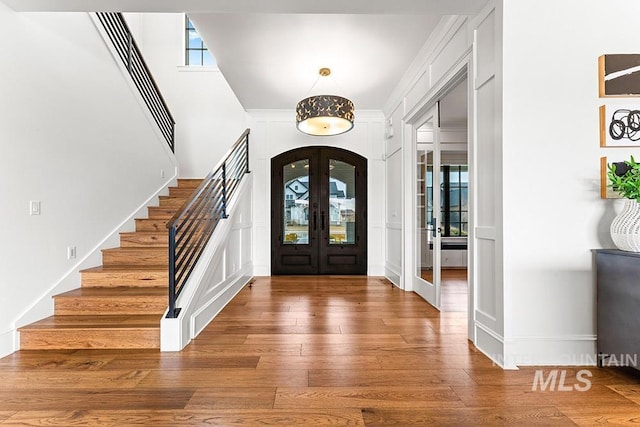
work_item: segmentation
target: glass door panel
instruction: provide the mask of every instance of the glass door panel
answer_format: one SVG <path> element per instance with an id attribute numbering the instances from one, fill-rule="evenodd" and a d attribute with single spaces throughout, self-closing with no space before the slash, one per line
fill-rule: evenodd
<path id="1" fill-rule="evenodd" d="M 283 178 L 283 191 L 284 197 L 283 204 L 283 233 L 282 240 L 285 245 L 294 245 L 309 244 L 309 204 L 310 200 L 309 183 L 309 159 L 304 159 L 284 165 L 282 174 Z"/>
<path id="2" fill-rule="evenodd" d="M 332 245 L 356 244 L 356 221 L 355 166 L 338 160 L 329 159 L 329 190 L 328 194 L 329 218 L 329 244 Z"/>
<path id="3" fill-rule="evenodd" d="M 415 268 L 414 291 L 435 307 L 439 307 L 440 260 L 441 234 L 442 227 L 441 220 L 441 200 L 443 200 L 443 191 L 441 187 L 442 173 L 440 166 L 439 137 L 440 139 L 436 107 L 425 115 L 422 125 L 416 130 L 416 145 L 415 228 L 416 232 L 415 245 Z"/>

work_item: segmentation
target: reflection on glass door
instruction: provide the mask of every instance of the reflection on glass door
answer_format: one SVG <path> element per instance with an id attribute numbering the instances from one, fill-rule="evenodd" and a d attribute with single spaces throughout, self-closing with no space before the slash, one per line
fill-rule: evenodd
<path id="1" fill-rule="evenodd" d="M 283 232 L 282 241 L 286 244 L 309 244 L 309 203 L 310 199 L 309 184 L 309 159 L 304 159 L 289 163 L 283 166 L 283 184 L 284 204 L 283 209 L 284 213 L 283 218 Z"/>
<path id="2" fill-rule="evenodd" d="M 336 245 L 355 244 L 356 240 L 356 223 L 355 166 L 351 164 L 330 158 L 329 163 L 329 228 L 329 244 Z"/>

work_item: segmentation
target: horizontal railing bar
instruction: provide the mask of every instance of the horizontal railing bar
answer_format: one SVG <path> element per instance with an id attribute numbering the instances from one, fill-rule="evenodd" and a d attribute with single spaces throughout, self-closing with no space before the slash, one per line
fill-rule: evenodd
<path id="1" fill-rule="evenodd" d="M 176 307 L 177 298 L 202 255 L 206 246 L 222 218 L 226 218 L 229 200 L 237 190 L 243 177 L 248 171 L 248 140 L 249 130 L 247 129 L 218 164 L 197 187 L 167 224 L 170 238 L 169 246 L 170 256 L 169 266 L 170 270 L 169 285 L 170 292 L 168 317 L 175 317 L 180 309 Z"/>
<path id="2" fill-rule="evenodd" d="M 240 137 L 234 144 L 231 148 L 220 161 L 209 175 L 205 178 L 200 186 L 204 186 L 205 182 L 211 179 L 218 171 L 229 155 L 231 153 L 246 139 L 249 134 L 249 129 L 246 129 Z M 188 199 L 183 205 L 179 211 L 169 220 L 167 224 L 167 229 L 173 226 L 175 222 L 177 222 L 189 205 L 190 201 Z M 200 191 L 200 187 L 199 187 L 194 190 L 192 194 L 191 199 Z"/>
<path id="3" fill-rule="evenodd" d="M 139 92 L 164 138 L 173 152 L 175 148 L 175 121 L 144 58 L 141 53 L 136 41 L 132 36 L 130 29 L 122 13 L 108 12 L 96 12 L 98 19 L 104 28 L 120 59 L 125 66 L 134 84 Z"/>

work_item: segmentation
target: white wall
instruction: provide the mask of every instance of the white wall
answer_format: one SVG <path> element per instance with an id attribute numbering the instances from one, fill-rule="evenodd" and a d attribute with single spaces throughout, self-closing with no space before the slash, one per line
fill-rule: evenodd
<path id="1" fill-rule="evenodd" d="M 1 199 L 0 221 L 3 225 L 3 241 L 0 257 L 2 276 L 0 283 L 0 355 L 13 352 L 17 326 L 51 314 L 53 305 L 49 295 L 79 286 L 78 268 L 87 263 L 101 264 L 100 253 L 93 251 L 145 202 L 174 178 L 176 166 L 173 158 L 125 76 L 121 71 L 87 14 L 15 13 L 0 3 L 0 48 L 3 58 L 0 86 L 0 135 L 2 150 L 0 157 Z M 41 200 L 41 216 L 29 216 L 29 200 Z M 77 259 L 67 260 L 67 246 L 77 246 Z M 161 168 L 166 172 L 166 178 L 160 178 Z"/>
<path id="2" fill-rule="evenodd" d="M 631 154 L 640 155 L 640 149 L 599 148 L 598 108 L 604 100 L 598 98 L 598 56 L 607 53 L 640 53 L 640 2 L 633 0 L 609 0 L 605 2 L 594 0 L 520 0 L 504 2 L 504 189 L 505 290 L 510 293 L 505 321 L 513 325 L 507 355 L 520 364 L 575 363 L 592 360 L 595 349 L 595 287 L 591 248 L 613 247 L 607 231 L 619 202 L 599 199 L 599 158 L 603 156 L 624 158 Z"/>
<path id="3" fill-rule="evenodd" d="M 254 274 L 258 276 L 270 275 L 271 234 L 270 236 L 271 207 L 270 202 L 271 158 L 285 151 L 306 146 L 331 146 L 350 150 L 368 159 L 368 275 L 384 276 L 385 240 L 384 227 L 385 195 L 383 191 L 376 190 L 384 188 L 385 168 L 383 159 L 384 147 L 384 119 L 381 112 L 356 111 L 355 127 L 346 134 L 330 137 L 314 137 L 306 135 L 295 129 L 295 111 L 262 111 L 250 110 L 251 146 L 250 166 L 253 177 L 254 247 L 253 252 Z"/>
<path id="4" fill-rule="evenodd" d="M 184 29 L 185 23 L 183 14 L 168 13 L 166 14 L 127 14 L 126 18 L 147 63 L 155 78 L 176 122 L 176 155 L 180 168 L 180 176 L 201 178 L 207 175 L 247 127 L 247 115 L 221 73 L 216 67 L 184 67 Z"/>

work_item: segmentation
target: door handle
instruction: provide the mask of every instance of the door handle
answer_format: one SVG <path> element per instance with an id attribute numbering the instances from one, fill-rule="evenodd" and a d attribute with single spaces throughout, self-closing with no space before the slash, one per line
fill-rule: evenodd
<path id="1" fill-rule="evenodd" d="M 325 228 L 325 214 L 323 210 L 321 213 L 321 230 L 324 230 Z"/>
<path id="2" fill-rule="evenodd" d="M 317 229 L 317 213 L 315 210 L 313 213 L 313 230 L 316 231 Z"/>

